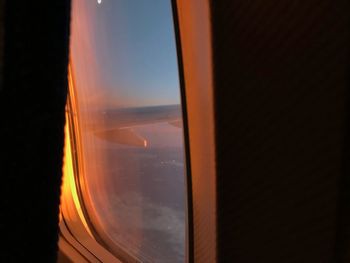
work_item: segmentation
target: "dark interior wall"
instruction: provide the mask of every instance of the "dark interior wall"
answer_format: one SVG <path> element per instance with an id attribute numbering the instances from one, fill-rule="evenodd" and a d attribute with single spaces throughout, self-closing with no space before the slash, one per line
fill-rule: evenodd
<path id="1" fill-rule="evenodd" d="M 348 178 L 348 131 L 350 43 L 349 0 L 298 0 L 290 1 L 268 0 L 241 0 L 221 1 L 211 1 L 215 95 L 218 187 L 218 255 L 220 262 L 345 262 L 348 250 L 349 200 L 347 195 L 350 190 L 346 185 Z"/>
<path id="2" fill-rule="evenodd" d="M 64 134 L 64 110 L 66 97 L 70 4 L 70 0 L 38 0 L 34 1 L 6 0 L 4 14 L 4 36 L 3 85 L 0 94 L 0 205 L 0 232 L 2 243 L 0 247 L 0 262 L 55 262 L 56 258 L 58 231 L 58 212 L 61 177 Z"/>
<path id="3" fill-rule="evenodd" d="M 4 44 L 4 16 L 5 12 L 4 7 L 5 0 L 0 0 L 0 91 L 1 91 L 3 83 L 3 62 Z"/>

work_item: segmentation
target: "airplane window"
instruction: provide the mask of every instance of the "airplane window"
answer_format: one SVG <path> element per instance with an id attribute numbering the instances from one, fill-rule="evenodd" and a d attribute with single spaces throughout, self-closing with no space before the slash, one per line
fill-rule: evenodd
<path id="1" fill-rule="evenodd" d="M 139 1 L 103 0 L 73 0 L 71 35 L 71 74 L 73 81 L 70 87 L 70 95 L 76 104 L 76 109 L 71 109 L 77 116 L 81 149 L 76 155 L 82 167 L 77 178 L 82 202 L 86 216 L 95 238 L 120 258 L 146 262 L 184 262 L 186 255 L 186 211 L 185 162 L 182 118 L 175 38 L 170 0 Z"/>

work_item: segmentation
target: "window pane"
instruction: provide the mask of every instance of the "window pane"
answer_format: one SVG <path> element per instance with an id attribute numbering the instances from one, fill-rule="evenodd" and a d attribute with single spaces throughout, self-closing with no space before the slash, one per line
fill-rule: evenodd
<path id="1" fill-rule="evenodd" d="M 71 63 L 74 91 L 79 123 L 81 150 L 78 154 L 82 168 L 79 174 L 80 185 L 85 209 L 97 235 L 113 252 L 123 257 L 127 254 L 144 262 L 185 262 L 186 207 L 185 174 L 182 121 L 176 50 L 170 0 L 139 1 L 103 0 L 73 0 L 71 47 Z"/>

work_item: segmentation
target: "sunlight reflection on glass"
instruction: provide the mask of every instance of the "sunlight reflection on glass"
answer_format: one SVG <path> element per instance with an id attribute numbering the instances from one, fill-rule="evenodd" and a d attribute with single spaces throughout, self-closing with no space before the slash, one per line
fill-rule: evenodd
<path id="1" fill-rule="evenodd" d="M 174 33 L 170 1 L 156 0 L 150 4 L 145 1 L 104 1 L 98 0 L 98 9 L 95 1 L 86 0 L 73 0 L 71 54 L 72 74 L 75 82 L 69 88 L 75 90 L 80 131 L 84 169 L 80 181 L 84 202 L 89 218 L 100 237 L 111 247 L 115 246 L 143 262 L 185 262 L 186 214 L 185 172 L 182 121 Z"/>

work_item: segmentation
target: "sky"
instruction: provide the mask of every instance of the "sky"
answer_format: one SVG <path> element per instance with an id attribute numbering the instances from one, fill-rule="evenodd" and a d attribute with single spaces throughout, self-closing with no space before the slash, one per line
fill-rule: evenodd
<path id="1" fill-rule="evenodd" d="M 91 106 L 104 104 L 108 107 L 130 107 L 156 105 L 179 104 L 180 100 L 177 61 L 174 31 L 170 0 L 155 0 L 149 1 L 141 0 L 73 0 L 71 54 L 75 83 L 87 102 Z"/>

